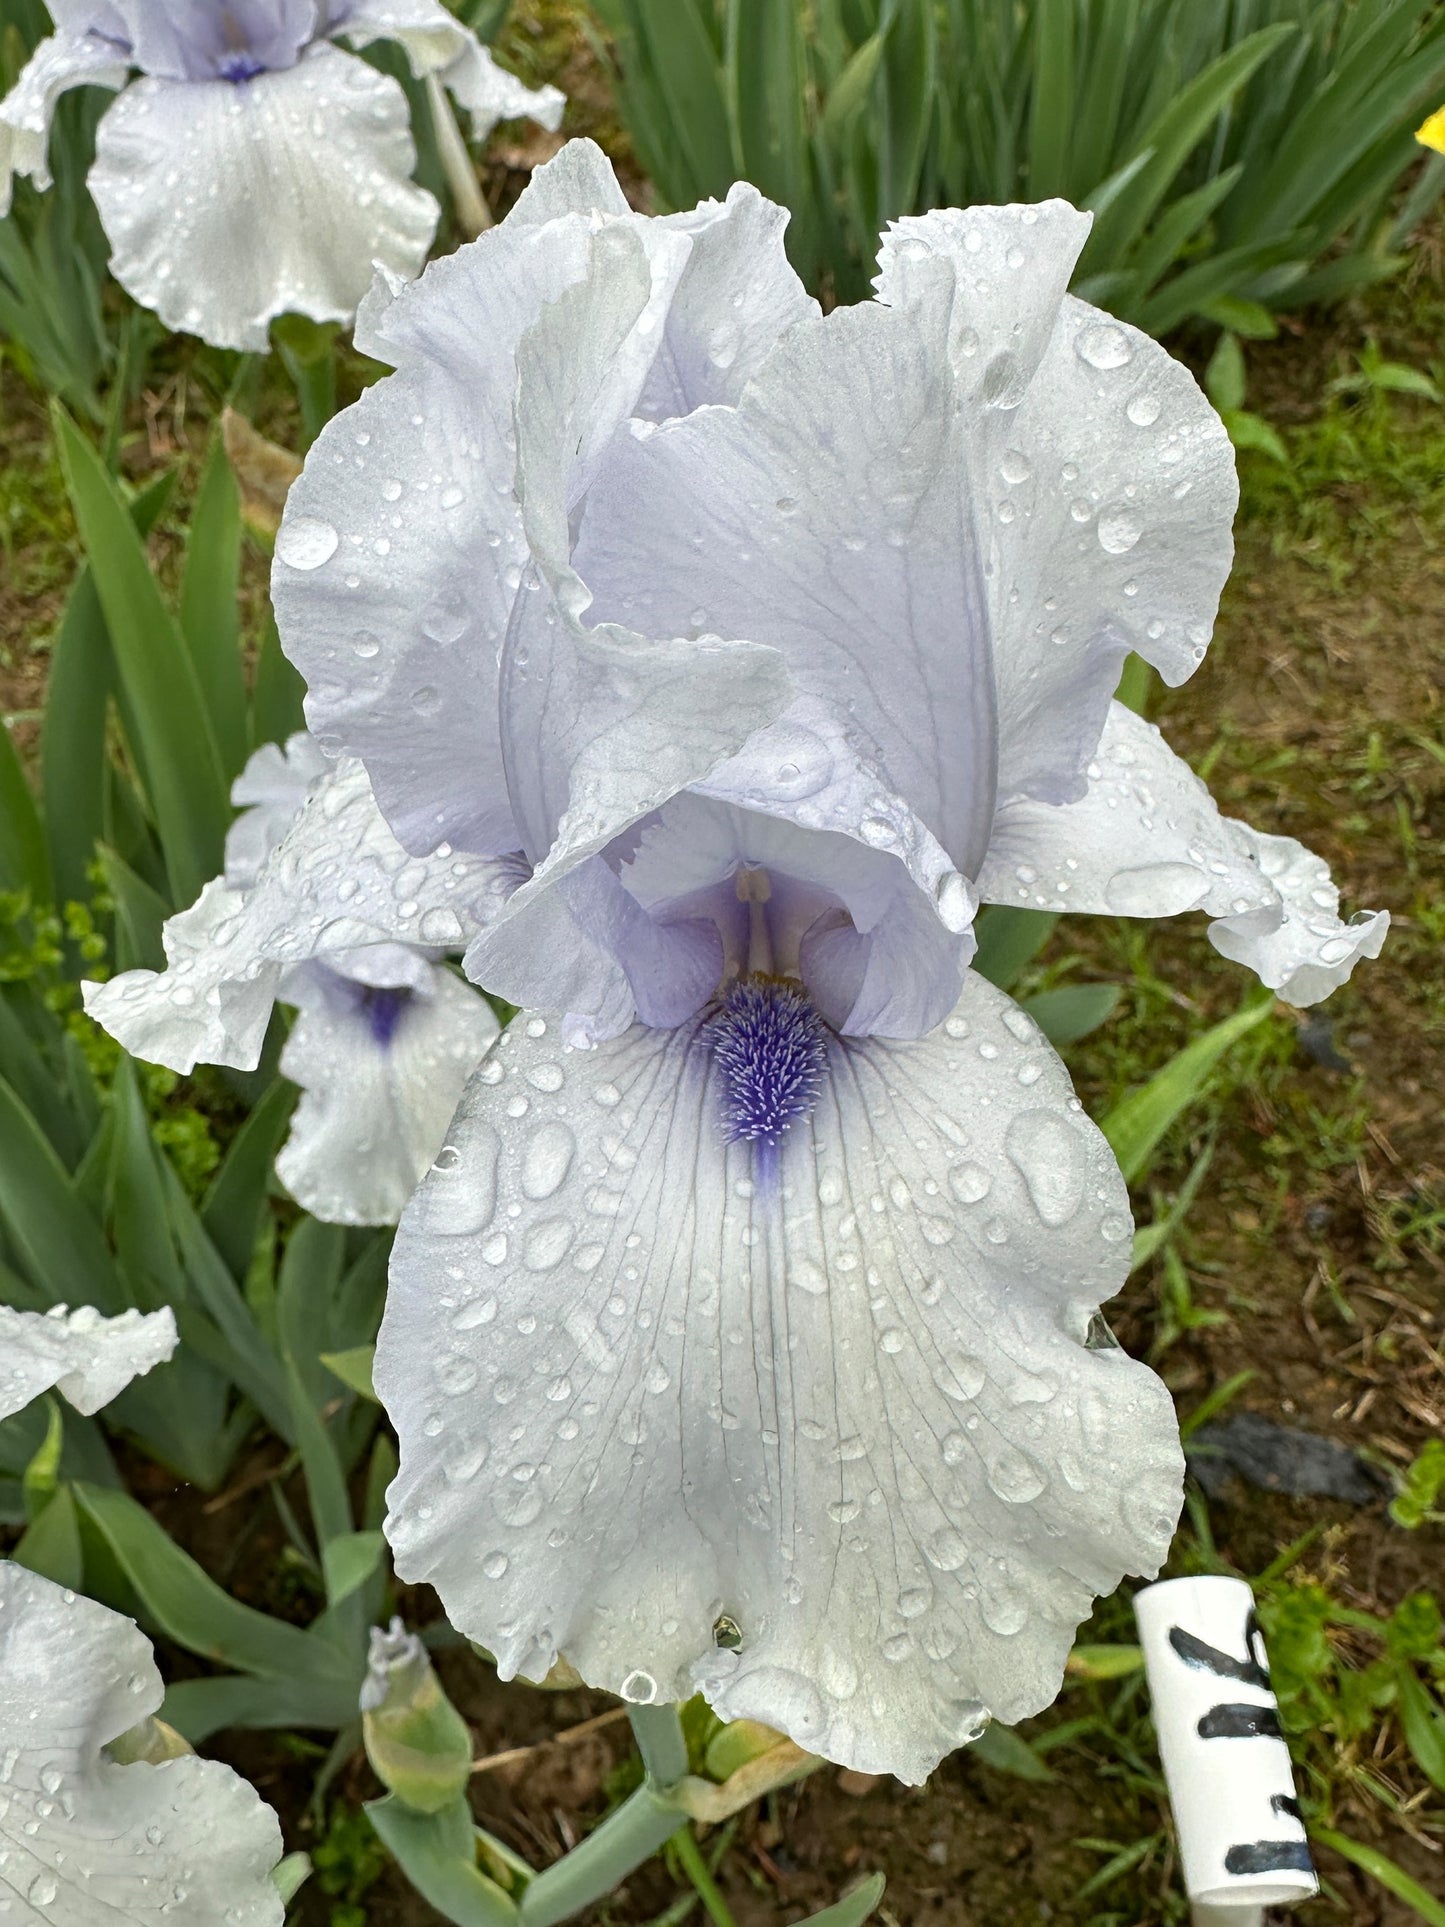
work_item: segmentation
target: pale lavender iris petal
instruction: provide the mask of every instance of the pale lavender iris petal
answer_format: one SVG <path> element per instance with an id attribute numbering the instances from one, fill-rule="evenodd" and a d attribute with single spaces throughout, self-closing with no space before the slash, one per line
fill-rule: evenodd
<path id="1" fill-rule="evenodd" d="M 43 190 L 51 185 L 48 150 L 51 121 L 58 101 L 68 89 L 93 84 L 113 91 L 125 85 L 129 66 L 128 50 L 115 42 L 88 33 L 89 15 L 103 12 L 97 8 L 77 9 L 77 24 L 41 41 L 9 94 L 0 103 L 0 219 L 9 214 L 15 174 L 27 177 Z"/>
<path id="2" fill-rule="evenodd" d="M 10 1919 L 53 1927 L 97 1927 L 97 1923 L 165 1921 L 175 1927 L 282 1927 L 285 1909 L 271 1874 L 283 1852 L 277 1817 L 248 1784 L 222 1762 L 193 1756 L 118 1765 L 104 1749 L 160 1709 L 164 1688 L 150 1646 L 134 1622 L 7 1559 L 0 1563 L 0 1758 L 6 1765 L 6 1797 L 0 1809 L 0 1850 Z"/>
<path id="3" fill-rule="evenodd" d="M 50 1388 L 58 1389 L 76 1410 L 90 1415 L 111 1402 L 130 1382 L 171 1357 L 179 1340 L 173 1312 L 168 1307 L 148 1314 L 132 1309 L 108 1318 L 89 1305 L 68 1312 L 63 1304 L 44 1314 L 0 1306 L 0 1418 L 10 1417 Z"/>
<path id="4" fill-rule="evenodd" d="M 168 968 L 162 973 L 140 970 L 84 988 L 86 1010 L 134 1054 L 187 1073 L 198 1060 L 254 1069 L 285 974 L 298 965 L 379 944 L 406 943 L 439 949 L 462 948 L 516 887 L 516 863 L 459 856 L 444 846 L 424 861 L 403 851 L 378 811 L 362 765 L 344 760 L 316 785 L 290 832 L 266 859 L 252 886 L 243 890 L 213 879 L 193 906 L 168 921 L 163 933 Z"/>
<path id="5" fill-rule="evenodd" d="M 541 841 L 561 802 L 533 794 L 547 777 L 565 794 L 566 768 L 539 769 L 534 746 L 519 742 L 512 761 L 517 793 L 509 795 L 498 721 L 497 656 L 511 622 L 551 657 L 562 644 L 547 634 L 551 595 L 570 571 L 568 518 L 602 448 L 631 408 L 740 378 L 808 304 L 780 248 L 778 220 L 749 189 L 686 224 L 647 223 L 629 213 L 610 168 L 592 143 L 575 142 L 535 174 L 509 218 L 472 247 L 430 267 L 416 286 L 367 301 L 358 342 L 399 371 L 329 427 L 290 499 L 272 584 L 287 649 L 311 682 L 307 716 L 319 735 L 366 758 L 382 806 L 404 844 L 424 853 L 440 838 L 485 854 Z M 594 245 L 611 225 L 629 230 L 632 256 L 603 265 L 609 278 L 577 325 L 599 330 L 599 302 L 609 299 L 622 337 L 586 392 L 551 393 L 581 349 L 554 325 L 531 348 L 540 395 L 517 391 L 519 344 L 547 306 L 587 276 Z M 537 440 L 561 432 L 556 411 L 587 413 L 588 447 L 566 459 Z M 726 278 L 743 301 L 727 308 L 732 347 L 721 342 L 703 292 Z M 514 403 L 530 459 L 524 486 L 534 543 L 530 546 L 518 508 Z M 546 590 L 528 570 L 534 550 L 546 567 Z M 572 615 L 587 593 L 568 578 Z M 607 638 L 599 638 L 592 658 L 605 664 Z M 630 267 L 636 303 L 625 309 Z M 323 556 L 322 531 L 337 537 Z"/>
<path id="6" fill-rule="evenodd" d="M 280 1071 L 303 1091 L 276 1168 L 297 1202 L 326 1223 L 393 1224 L 438 1152 L 466 1081 L 494 1042 L 500 1027 L 489 1005 L 475 990 L 422 953 L 387 944 L 303 965 L 283 979 L 279 995 L 298 1010 L 280 1060 Z"/>
<path id="7" fill-rule="evenodd" d="M 323 31 L 359 47 L 379 38 L 398 42 L 406 51 L 416 76 L 435 75 L 470 116 L 474 139 L 483 140 L 498 119 L 526 116 L 553 131 L 559 125 L 566 99 L 555 87 L 528 88 L 514 75 L 499 67 L 474 33 L 454 17 L 438 0 L 320 0 Z"/>
<path id="8" fill-rule="evenodd" d="M 1350 924 L 1339 920 L 1339 896 L 1325 863 L 1291 839 L 1269 836 L 1222 815 L 1207 788 L 1166 742 L 1158 729 L 1115 702 L 1087 773 L 1088 787 L 1082 799 L 1059 808 L 1023 797 L 1001 804 L 979 886 L 983 900 L 1040 909 L 1157 918 L 1199 909 L 1211 917 L 1210 939 L 1223 954 L 1255 970 L 1263 982 L 1293 1004 L 1312 1005 L 1348 978 L 1356 962 L 1379 954 L 1388 926 L 1388 912 L 1362 913 Z"/>
<path id="9" fill-rule="evenodd" d="M 702 1691 L 723 1715 L 760 1718 L 831 1759 L 918 1782 L 991 1713 L 1014 1721 L 1049 1702 L 1090 1596 L 1163 1559 L 1179 1505 L 1181 1464 L 1169 1394 L 1143 1365 L 1085 1345 L 1093 1310 L 1122 1284 L 1130 1258 L 1128 1199 L 1116 1166 L 1035 1026 L 1000 994 L 973 976 L 952 1019 L 920 1042 L 831 1039 L 796 992 L 774 982 L 672 1030 L 637 1027 L 590 1053 L 568 1053 L 544 1019 L 518 1018 L 471 1084 L 440 1158 L 402 1219 L 375 1379 L 402 1443 L 387 1525 L 402 1576 L 436 1585 L 454 1624 L 495 1653 L 503 1674 L 541 1678 L 560 1651 L 592 1682 L 642 1703 Z M 724 1616 L 741 1630 L 740 1651 L 718 1637 Z"/>
<path id="10" fill-rule="evenodd" d="M 797 690 L 846 713 L 859 744 L 965 873 L 981 860 L 994 807 L 995 712 L 983 545 L 972 526 L 965 485 L 972 455 L 954 406 L 948 362 L 911 315 L 867 303 L 791 329 L 732 409 L 709 408 L 616 443 L 580 520 L 575 567 L 594 595 L 592 613 L 653 635 L 709 632 L 769 643 L 781 651 Z"/>
<path id="11" fill-rule="evenodd" d="M 977 530 L 990 551 L 989 612 L 998 689 L 1000 793 L 1063 803 L 1079 796 L 1125 653 L 1134 649 L 1173 683 L 1187 678 L 1202 657 L 1232 556 L 1231 524 L 1238 491 L 1229 437 L 1188 370 L 1146 335 L 1063 293 L 1090 218 L 1055 200 L 1038 206 L 941 210 L 898 222 L 884 238 L 878 283 L 883 301 L 932 320 L 968 400 L 969 487 Z"/>
<path id="12" fill-rule="evenodd" d="M 126 89 L 100 122 L 89 184 L 112 248 L 112 271 L 130 293 L 169 324 L 221 346 L 264 351 L 272 318 L 293 311 L 319 321 L 351 318 L 379 260 L 402 275 L 418 271 L 436 226 L 437 203 L 409 179 L 415 157 L 405 95 L 397 83 L 353 56 L 323 43 L 286 71 L 264 71 L 243 85 L 142 78 Z"/>
<path id="13" fill-rule="evenodd" d="M 266 744 L 257 749 L 231 787 L 231 800 L 240 812 L 226 836 L 224 876 L 227 883 L 238 890 L 252 886 L 266 858 L 285 839 L 313 786 L 330 771 L 333 765 L 306 731 L 293 733 L 284 745 Z"/>
<path id="14" fill-rule="evenodd" d="M 317 31 L 316 0 L 111 0 L 110 10 L 119 17 L 132 48 L 134 65 L 157 78 L 191 82 L 223 80 L 235 83 L 248 80 L 261 72 L 291 68 Z"/>

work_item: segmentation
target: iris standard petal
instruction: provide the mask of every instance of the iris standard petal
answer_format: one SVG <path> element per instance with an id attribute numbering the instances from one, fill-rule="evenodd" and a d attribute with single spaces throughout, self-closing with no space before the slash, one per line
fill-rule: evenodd
<path id="1" fill-rule="evenodd" d="M 542 783 L 535 744 L 520 741 L 505 771 L 498 722 L 497 657 L 510 622 L 543 678 L 554 718 L 570 700 L 554 678 L 572 672 L 639 684 L 647 658 L 628 634 L 620 656 L 605 635 L 566 649 L 550 634 L 558 592 L 568 601 L 562 626 L 579 623 L 587 592 L 571 578 L 569 516 L 605 447 L 664 363 L 656 394 L 698 375 L 714 325 L 698 305 L 698 291 L 732 261 L 742 306 L 728 308 L 743 363 L 789 318 L 800 296 L 768 221 L 745 193 L 686 227 L 632 217 L 604 158 L 590 142 L 574 142 L 534 175 L 508 220 L 395 295 L 369 300 L 359 344 L 399 370 L 327 428 L 290 496 L 272 586 L 285 648 L 309 680 L 308 718 L 328 746 L 345 747 L 366 759 L 382 806 L 406 846 L 424 852 L 440 838 L 482 852 L 532 845 L 533 856 L 549 847 L 559 805 L 536 793 Z M 522 338 L 593 263 L 594 240 L 601 251 L 593 293 L 537 328 L 519 368 Z M 534 688 L 516 693 L 518 736 L 535 728 Z M 744 742 L 752 719 L 740 710 L 714 760 Z M 697 690 L 680 741 L 695 740 L 708 708 Z M 519 435 L 530 541 L 517 508 Z M 761 251 L 753 273 L 738 266 L 749 244 Z M 681 665 L 705 672 L 708 652 L 694 651 Z M 566 767 L 552 775 L 555 794 L 566 797 Z M 556 433 L 574 434 L 566 450 L 546 443 Z M 722 719 L 739 707 L 729 698 L 715 705 Z M 528 571 L 535 552 L 545 585 Z"/>
<path id="2" fill-rule="evenodd" d="M 369 981 L 357 981 L 335 967 L 313 962 L 287 975 L 280 995 L 299 1010 L 280 1058 L 280 1072 L 301 1087 L 303 1094 L 275 1168 L 299 1204 L 326 1223 L 393 1224 L 440 1148 L 464 1086 L 499 1034 L 498 1021 L 484 998 L 449 971 L 418 954 L 381 946 L 358 956 Z"/>
<path id="3" fill-rule="evenodd" d="M 559 126 L 566 97 L 550 84 L 534 90 L 497 64 L 473 31 L 457 20 L 438 0 L 330 0 L 329 6 L 323 1 L 324 29 L 359 47 L 381 38 L 396 41 L 405 48 L 416 76 L 436 74 L 470 116 L 474 138 L 482 141 L 499 119 L 529 117 L 551 131 Z"/>
<path id="4" fill-rule="evenodd" d="M 641 1703 L 702 1690 L 725 1717 L 757 1717 L 833 1760 L 918 1781 L 992 1713 L 1016 1721 L 1054 1697 L 1075 1624 L 1124 1571 L 1153 1572 L 1165 1553 L 1180 1501 L 1182 1464 L 1169 1394 L 1143 1365 L 1085 1342 L 1094 1309 L 1123 1283 L 1131 1251 L 1127 1198 L 1117 1167 L 1039 1032 L 1002 994 L 975 977 L 943 1028 L 914 1044 L 829 1041 L 812 1114 L 785 1131 L 772 1160 L 724 1135 L 728 1104 L 708 1016 L 670 1032 L 638 1028 L 590 1053 L 566 1055 L 542 1018 L 518 1017 L 468 1088 L 447 1144 L 401 1221 L 375 1377 L 402 1444 L 387 1525 L 402 1576 L 436 1585 L 454 1624 L 496 1653 L 502 1674 L 541 1678 L 559 1651 L 589 1680 Z"/>
<path id="5" fill-rule="evenodd" d="M 225 881 L 235 889 L 252 886 L 267 856 L 285 839 L 314 784 L 333 767 L 307 731 L 295 732 L 284 745 L 265 743 L 254 752 L 232 786 L 231 801 L 241 811 L 228 832 L 225 847 Z"/>
<path id="6" fill-rule="evenodd" d="M 1347 925 L 1338 916 L 1339 894 L 1324 862 L 1291 839 L 1267 836 L 1222 815 L 1205 785 L 1165 741 L 1158 728 L 1114 702 L 1088 774 L 1088 787 L 1081 800 L 1058 808 L 1023 797 L 1001 804 L 979 886 L 984 901 L 1051 910 L 1157 918 L 1200 909 L 1213 918 L 1209 938 L 1222 953 L 1248 966 L 1286 1001 L 1303 1005 L 1318 1001 L 1348 977 L 1358 959 L 1378 955 L 1388 926 L 1388 912 L 1366 913 Z"/>
<path id="7" fill-rule="evenodd" d="M 60 95 L 72 88 L 90 84 L 114 90 L 124 86 L 129 68 L 126 51 L 81 29 L 73 32 L 59 32 L 41 41 L 7 96 L 0 103 L 0 219 L 9 214 L 15 174 L 27 176 L 42 190 L 52 185 L 47 150 L 51 121 Z"/>
<path id="8" fill-rule="evenodd" d="M 264 351 L 272 318 L 296 312 L 318 320 L 350 320 L 371 279 L 373 260 L 405 276 L 420 270 L 439 215 L 434 199 L 409 179 L 415 159 L 405 94 L 396 82 L 355 57 L 323 43 L 286 71 L 263 72 L 244 82 L 139 79 L 102 119 L 89 184 L 112 248 L 111 270 L 130 293 L 171 327 L 200 335 L 214 345 Z"/>
<path id="9" fill-rule="evenodd" d="M 235 1927 L 281 1927 L 285 1910 L 270 1873 L 281 1857 L 283 1839 L 275 1816 L 247 1783 L 221 1762 L 191 1756 L 117 1766 L 101 1750 L 159 1708 L 164 1690 L 148 1643 L 132 1621 L 6 1560 L 0 1564 L 0 1758 L 7 1766 L 0 1824 L 5 1886 L 18 1902 L 18 1920 L 56 1927 L 211 1927 L 223 1920 Z"/>
<path id="10" fill-rule="evenodd" d="M 110 0 L 109 11 L 120 17 L 133 51 L 133 64 L 154 77 L 190 81 L 243 80 L 260 71 L 292 67 L 317 28 L 317 0 L 225 0 L 225 4 L 197 4 L 197 0 Z"/>
<path id="11" fill-rule="evenodd" d="M 982 551 L 964 485 L 971 454 L 957 414 L 947 359 L 910 314 L 866 303 L 792 326 L 732 408 L 707 408 L 641 436 L 618 439 L 587 502 L 575 550 L 575 567 L 593 595 L 592 616 L 656 636 L 710 633 L 770 644 L 781 651 L 796 689 L 841 713 L 890 788 L 905 799 L 963 872 L 973 874 L 982 855 L 994 806 L 996 719 Z"/>
<path id="12" fill-rule="evenodd" d="M 44 1314 L 0 1306 L 0 1419 L 13 1415 L 45 1391 L 56 1387 L 76 1410 L 89 1416 L 111 1401 L 134 1379 L 171 1357 L 178 1342 L 174 1315 L 168 1307 L 146 1315 L 133 1308 L 109 1319 L 87 1305 L 70 1312 L 62 1305 Z"/>
<path id="13" fill-rule="evenodd" d="M 284 972 L 313 959 L 387 942 L 460 949 L 514 887 L 518 873 L 513 864 L 459 856 L 443 845 L 428 859 L 411 858 L 398 844 L 377 809 L 363 766 L 348 758 L 316 786 L 289 834 L 264 864 L 253 888 L 242 892 L 214 879 L 191 908 L 168 921 L 163 932 L 168 968 L 162 973 L 140 970 L 82 988 L 87 1011 L 134 1054 L 188 1073 L 198 1061 L 254 1069 Z"/>
<path id="14" fill-rule="evenodd" d="M 1064 803 L 1080 795 L 1124 655 L 1133 649 L 1175 684 L 1187 678 L 1202 657 L 1232 558 L 1231 524 L 1238 493 L 1233 452 L 1222 424 L 1187 369 L 1145 334 L 1062 292 L 1087 230 L 1087 218 L 1057 200 L 1039 206 L 945 210 L 901 221 L 884 237 L 879 276 L 880 297 L 944 329 L 968 410 L 969 487 L 978 534 L 988 556 L 988 606 L 998 690 L 1000 792 Z"/>

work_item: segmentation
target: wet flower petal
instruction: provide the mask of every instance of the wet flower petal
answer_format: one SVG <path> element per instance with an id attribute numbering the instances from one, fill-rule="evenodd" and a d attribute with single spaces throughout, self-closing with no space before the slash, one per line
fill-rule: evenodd
<path id="1" fill-rule="evenodd" d="M 558 128 L 566 97 L 550 84 L 534 91 L 498 65 L 471 30 L 463 25 L 437 0 L 328 0 L 322 0 L 327 30 L 359 48 L 377 39 L 393 40 L 404 46 L 416 75 L 436 74 L 470 116 L 474 139 L 483 140 L 499 119 L 529 117 L 550 130 Z"/>
<path id="2" fill-rule="evenodd" d="M 369 283 L 374 259 L 405 276 L 420 270 L 439 214 L 434 199 L 409 179 L 415 159 L 405 95 L 398 84 L 354 56 L 320 43 L 284 71 L 262 71 L 243 83 L 142 78 L 129 86 L 101 120 L 89 184 L 113 251 L 111 269 L 129 292 L 171 327 L 198 334 L 218 346 L 264 351 L 271 319 L 289 311 L 319 320 L 349 320 Z"/>
<path id="3" fill-rule="evenodd" d="M 42 190 L 52 185 L 47 150 L 51 122 L 59 97 L 74 86 L 94 85 L 114 90 L 125 85 L 129 63 L 113 44 L 91 37 L 80 23 L 74 31 L 61 31 L 41 41 L 10 92 L 0 103 L 0 219 L 10 212 L 14 175 L 28 176 Z"/>
<path id="4" fill-rule="evenodd" d="M 683 384 L 710 398 L 702 375 L 714 322 L 705 294 L 726 275 L 743 299 L 728 310 L 740 369 L 750 368 L 781 328 L 810 307 L 781 253 L 779 220 L 750 190 L 673 225 L 631 216 L 598 149 L 576 141 L 535 174 L 509 218 L 470 247 L 431 266 L 415 286 L 368 301 L 359 344 L 399 369 L 325 430 L 287 505 L 272 589 L 288 652 L 311 681 L 308 716 L 318 735 L 365 758 L 381 805 L 406 847 L 425 852 L 440 838 L 485 854 L 541 843 L 567 797 L 565 745 L 558 744 L 550 795 L 541 795 L 535 714 L 548 695 L 565 714 L 564 674 L 589 696 L 577 726 L 597 734 L 592 697 L 613 692 L 605 755 L 622 768 L 616 721 L 649 694 L 652 659 L 703 675 L 708 651 L 649 656 L 628 633 L 576 635 L 587 592 L 571 578 L 567 514 L 603 446 L 635 406 L 670 406 Z M 665 718 L 692 769 L 741 747 L 754 718 L 749 698 L 727 696 L 712 723 L 698 688 L 684 715 Z M 512 670 L 530 668 L 507 696 L 519 735 L 505 769 L 496 662 L 510 623 Z M 338 538 L 324 558 L 287 533 L 322 525 Z M 563 312 L 551 304 L 586 277 L 601 244 L 590 292 Z M 566 453 L 553 439 L 586 426 L 587 448 Z M 517 503 L 519 434 L 531 544 Z M 533 328 L 519 391 L 518 349 Z M 626 751 L 629 764 L 651 758 L 647 745 Z M 684 763 L 670 743 L 662 772 Z M 541 587 L 531 567 L 534 551 L 549 580 Z M 553 607 L 564 586 L 569 609 Z"/>
<path id="5" fill-rule="evenodd" d="M 1357 960 L 1379 954 L 1388 925 L 1388 912 L 1369 913 L 1347 925 L 1338 916 L 1339 896 L 1324 862 L 1291 839 L 1267 836 L 1222 815 L 1206 787 L 1155 727 L 1115 702 L 1089 771 L 1085 797 L 1061 808 L 1020 797 L 1001 804 L 979 886 L 983 900 L 1042 909 L 1158 918 L 1197 909 L 1211 915 L 1210 939 L 1223 954 L 1248 966 L 1287 1001 L 1303 1006 L 1318 1001 L 1347 979 Z"/>
<path id="6" fill-rule="evenodd" d="M 1083 770 L 1099 737 L 1125 651 L 1135 650 L 1175 684 L 1190 675 L 1203 655 L 1232 557 L 1231 525 L 1238 492 L 1232 450 L 1224 428 L 1188 370 L 1148 336 L 1063 292 L 1089 219 L 1055 200 L 1040 205 L 939 211 L 894 223 L 880 253 L 880 298 L 935 320 L 972 407 L 969 419 L 969 485 L 980 530 L 988 530 L 993 562 L 989 601 L 1000 722 L 999 791 L 1063 803 L 1083 793 Z"/>
<path id="7" fill-rule="evenodd" d="M 391 945 L 354 954 L 371 981 L 361 982 L 319 962 L 288 973 L 280 994 L 299 1011 L 280 1058 L 280 1071 L 303 1089 L 288 1140 L 277 1159 L 277 1172 L 299 1204 L 326 1223 L 393 1224 L 440 1149 L 464 1086 L 499 1034 L 498 1020 L 483 997 L 445 968 Z"/>
<path id="8" fill-rule="evenodd" d="M 5 1798 L 0 1804 L 0 1845 L 6 1889 L 18 1900 L 19 1920 L 59 1927 L 109 1927 L 124 1921 L 143 1927 L 281 1927 L 285 1909 L 270 1874 L 282 1854 L 281 1832 L 274 1814 L 228 1766 L 193 1756 L 116 1766 L 102 1750 L 159 1708 L 164 1690 L 148 1643 L 133 1622 L 8 1561 L 0 1563 L 0 1752 Z"/>
<path id="9" fill-rule="evenodd" d="M 81 1306 L 70 1312 L 63 1304 L 44 1314 L 0 1306 L 0 1418 L 8 1417 L 54 1386 L 75 1409 L 88 1416 L 111 1402 L 130 1382 L 171 1357 L 178 1342 L 174 1315 L 168 1307 L 148 1314 L 132 1309 L 108 1318 L 91 1306 Z"/>
<path id="10" fill-rule="evenodd" d="M 264 862 L 253 887 L 240 891 L 215 878 L 192 907 L 167 921 L 163 934 L 168 965 L 166 972 L 130 971 L 103 985 L 84 985 L 85 1009 L 134 1054 L 186 1073 L 199 1061 L 254 1069 L 285 972 L 316 958 L 336 958 L 374 944 L 407 943 L 443 948 L 461 948 L 516 884 L 516 865 L 460 856 L 443 847 L 427 860 L 408 857 L 377 811 L 364 768 L 347 759 L 316 785 L 289 834 Z"/>
<path id="11" fill-rule="evenodd" d="M 543 1018 L 518 1018 L 469 1087 L 446 1147 L 401 1222 L 375 1376 L 402 1443 L 388 1526 L 402 1575 L 436 1585 L 455 1624 L 497 1654 L 502 1673 L 541 1678 L 559 1651 L 590 1681 L 638 1702 L 704 1692 L 723 1716 L 757 1718 L 832 1759 L 918 1781 L 991 1712 L 1014 1721 L 1054 1697 L 1075 1624 L 1123 1572 L 1156 1569 L 1179 1509 L 1181 1463 L 1169 1395 L 1142 1365 L 1084 1344 L 1091 1313 L 1123 1283 L 1130 1251 L 1127 1197 L 1117 1169 L 1035 1026 L 1002 995 L 972 976 L 955 1016 L 918 1043 L 831 1040 L 812 1116 L 792 1122 L 772 1154 L 737 1137 L 737 1090 L 728 1098 L 706 1013 L 671 1031 L 637 1028 L 585 1055 L 567 1055 Z"/>

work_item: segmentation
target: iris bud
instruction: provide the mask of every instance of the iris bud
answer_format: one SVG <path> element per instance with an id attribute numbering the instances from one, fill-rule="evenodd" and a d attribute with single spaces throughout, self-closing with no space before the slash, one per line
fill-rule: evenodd
<path id="1" fill-rule="evenodd" d="M 470 1775 L 472 1748 L 469 1730 L 443 1691 L 422 1641 L 395 1618 L 389 1628 L 372 1628 L 368 1672 L 360 1693 L 364 1745 L 377 1776 L 405 1805 L 424 1813 L 435 1813 L 451 1804 L 465 1789 Z"/>

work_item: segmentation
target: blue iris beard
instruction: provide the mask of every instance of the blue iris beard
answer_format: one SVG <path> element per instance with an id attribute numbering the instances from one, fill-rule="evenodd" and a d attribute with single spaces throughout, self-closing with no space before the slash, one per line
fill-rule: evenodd
<path id="1" fill-rule="evenodd" d="M 234 84 L 246 82 L 266 71 L 264 62 L 258 60 L 250 53 L 242 51 L 225 54 L 217 63 L 217 73 L 219 78 Z"/>
<path id="2" fill-rule="evenodd" d="M 391 1044 L 398 1025 L 412 998 L 413 992 L 407 987 L 388 987 L 358 986 L 359 1005 L 367 1019 L 372 1036 L 379 1047 L 386 1048 Z"/>
<path id="3" fill-rule="evenodd" d="M 750 1141 L 769 1153 L 775 1153 L 786 1130 L 809 1117 L 820 1092 L 827 1059 L 827 1032 L 822 1018 L 803 993 L 789 983 L 762 977 L 743 977 L 723 994 L 721 1008 L 707 1032 L 722 1086 L 723 1129 L 728 1142 Z"/>

